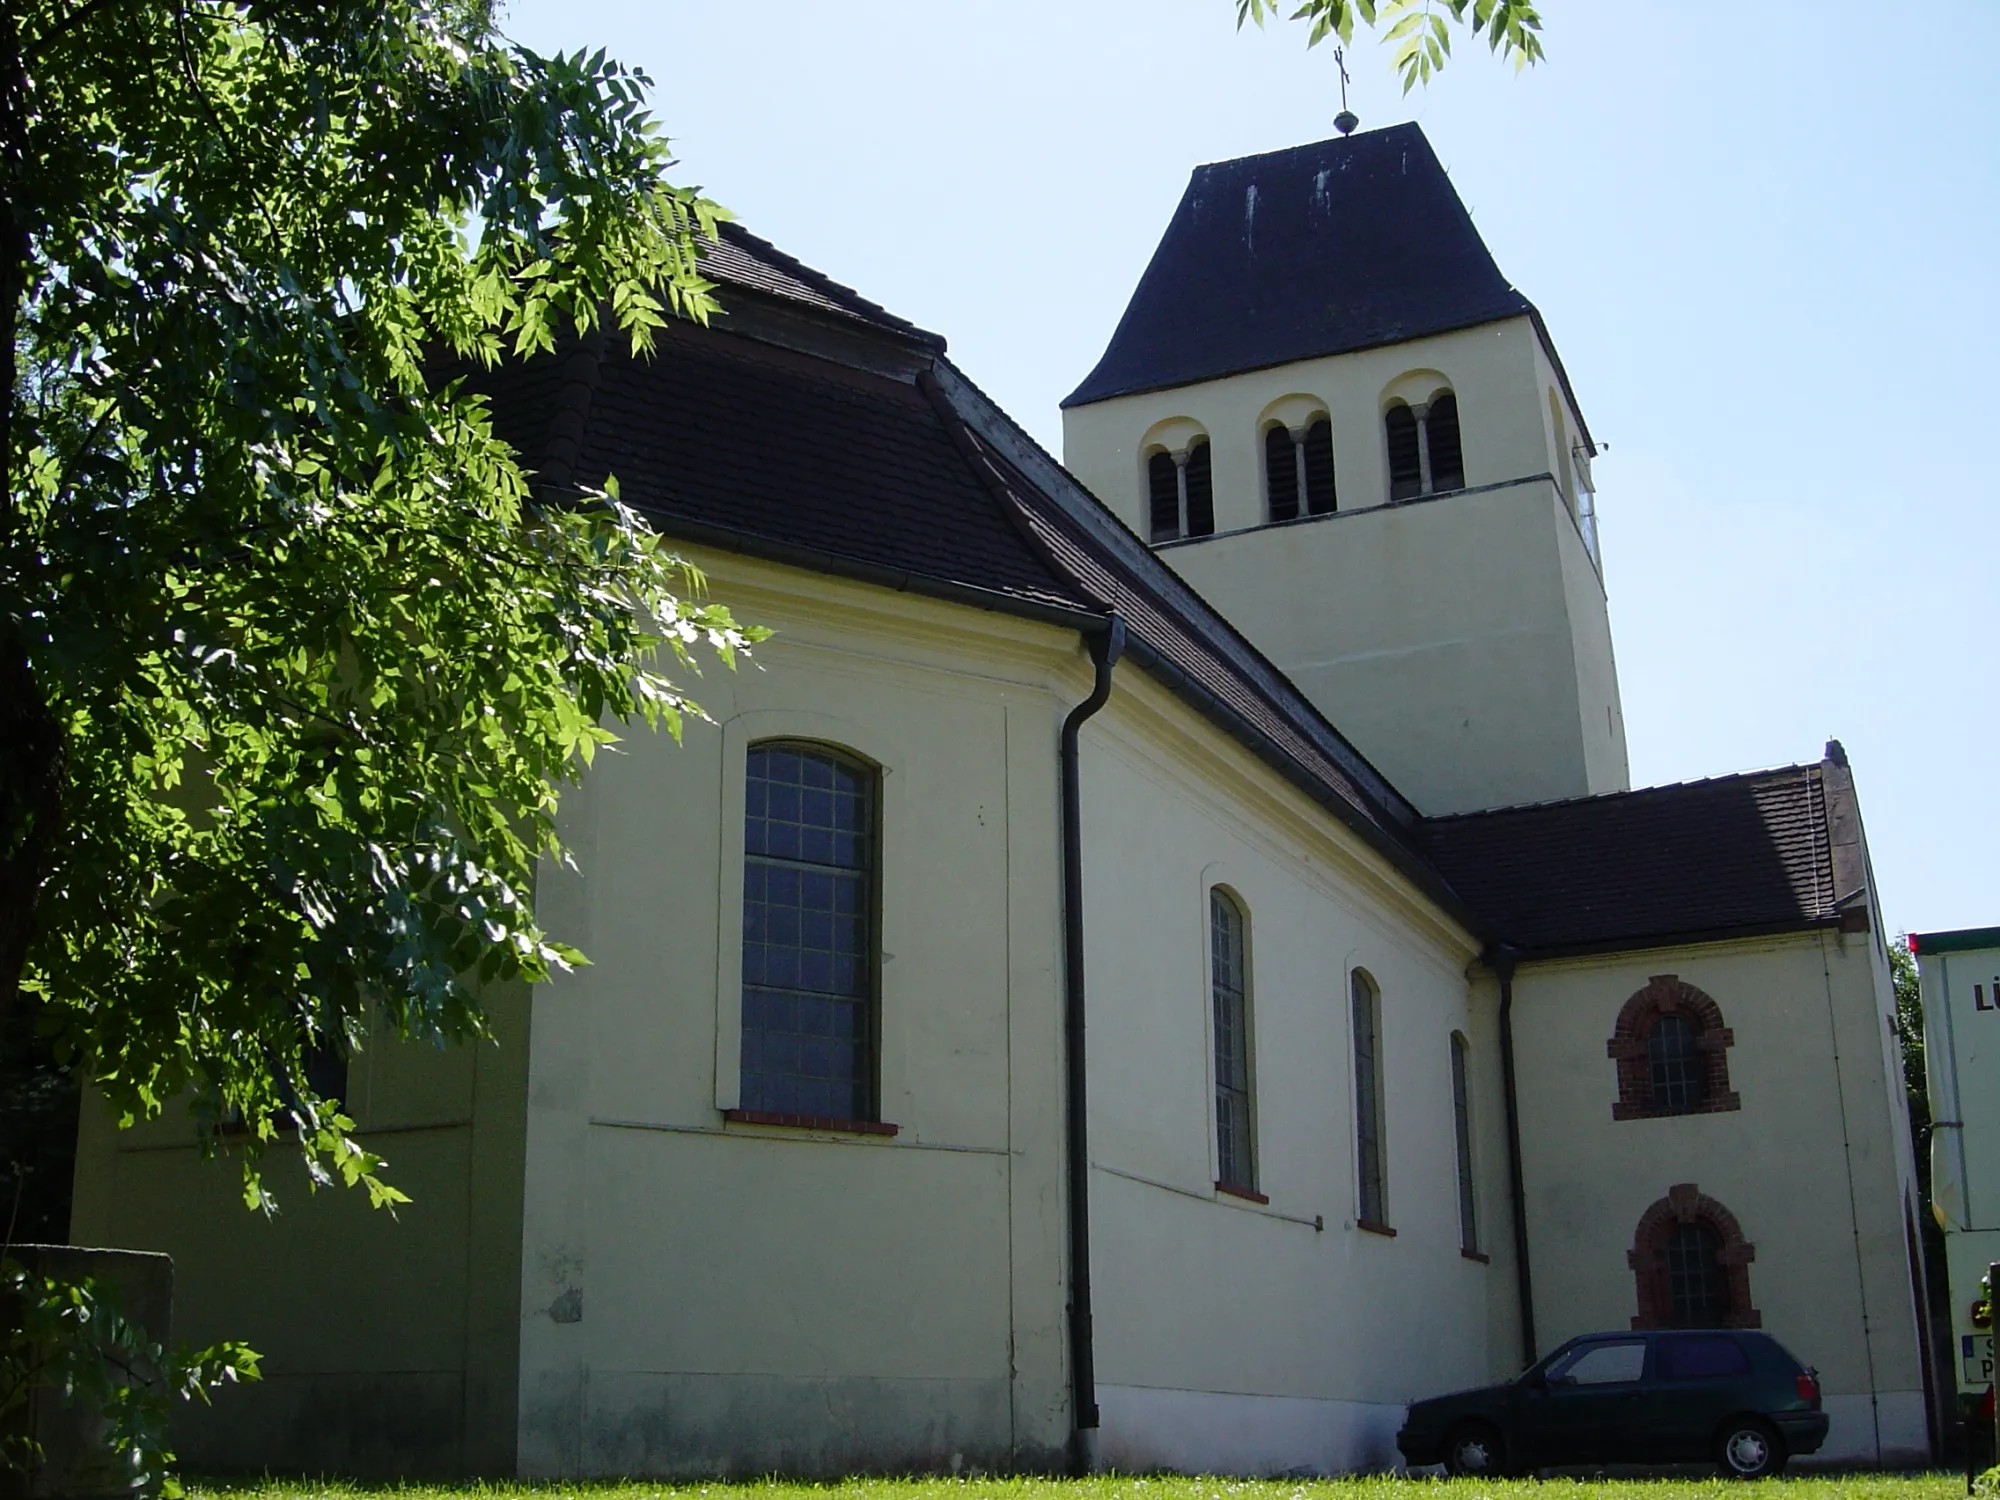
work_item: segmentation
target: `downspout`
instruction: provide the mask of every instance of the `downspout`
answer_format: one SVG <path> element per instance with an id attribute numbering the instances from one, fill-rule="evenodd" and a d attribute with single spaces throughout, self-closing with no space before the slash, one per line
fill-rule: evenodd
<path id="1" fill-rule="evenodd" d="M 1072 1464 L 1078 1473 L 1089 1473 L 1094 1465 L 1099 1413 L 1096 1397 L 1092 1319 L 1088 1173 L 1087 1082 L 1085 1043 L 1085 963 L 1079 757 L 1081 725 L 1102 708 L 1111 693 L 1113 669 L 1125 646 L 1126 622 L 1113 614 L 1106 633 L 1086 638 L 1096 674 L 1092 692 L 1067 715 L 1060 734 L 1066 1059 L 1066 1139 L 1070 1284 L 1069 1335 L 1073 1411 Z"/>
<path id="2" fill-rule="evenodd" d="M 1524 1368 L 1533 1364 L 1539 1353 L 1535 1325 L 1519 1116 L 1513 1021 L 1514 978 L 1518 954 L 1501 945 L 1489 951 L 1486 959 L 1497 975 L 1500 987 L 1499 1028 L 1509 1182 L 1519 1316 Z"/>

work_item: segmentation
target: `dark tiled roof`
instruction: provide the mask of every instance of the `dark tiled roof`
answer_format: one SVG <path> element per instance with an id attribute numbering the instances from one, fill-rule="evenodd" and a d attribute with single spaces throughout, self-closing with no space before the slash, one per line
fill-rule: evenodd
<path id="1" fill-rule="evenodd" d="M 1093 607 L 1073 581 L 1057 575 L 1008 522 L 964 461 L 923 396 L 910 384 L 719 332 L 674 322 L 665 330 L 652 359 L 634 359 L 616 337 L 595 341 L 596 348 L 530 364 L 493 385 L 496 421 L 547 480 L 559 438 L 531 438 L 551 393 L 544 366 L 566 358 L 574 370 L 568 409 L 587 401 L 589 411 L 560 480 L 595 486 L 616 475 L 622 497 L 667 530 L 771 541 L 849 561 L 880 574 L 913 574 L 979 589 L 1023 603 L 1082 611 Z M 564 408 L 558 404 L 548 428 L 559 430 Z"/>
<path id="2" fill-rule="evenodd" d="M 1435 334 L 1535 311 L 1501 274 L 1420 128 L 1408 123 L 1347 138 L 1198 167 L 1099 364 L 1063 404 L 1069 406 Z"/>
<path id="3" fill-rule="evenodd" d="M 947 347 L 945 339 L 903 319 L 781 251 L 733 221 L 721 225 L 718 240 L 707 243 L 699 254 L 702 271 L 717 282 L 746 288 L 821 312 L 859 321 L 917 341 L 941 352 Z"/>
<path id="4" fill-rule="evenodd" d="M 1808 765 L 1559 802 L 1425 820 L 1419 837 L 1431 862 L 1506 943 L 1530 951 L 1632 946 L 1674 938 L 1799 929 L 1837 920 L 1823 767 Z"/>
<path id="5" fill-rule="evenodd" d="M 492 400 L 496 427 L 518 447 L 546 492 L 618 477 L 622 494 L 669 534 L 882 584 L 1091 629 L 1113 610 L 1126 621 L 1133 663 L 1178 693 L 1326 806 L 1480 938 L 1526 949 L 1639 946 L 1669 938 L 1814 925 L 1834 914 L 1823 770 L 1820 766 L 1426 821 L 1269 661 L 957 370 L 928 348 L 919 361 L 861 358 L 902 376 L 856 368 L 851 338 L 833 355 L 804 352 L 811 332 L 781 331 L 778 339 L 672 323 L 651 360 L 633 360 L 614 336 L 567 341 L 555 354 L 469 377 Z M 731 285 L 821 317 L 813 275 L 732 231 L 734 249 L 749 263 Z M 906 324 L 841 308 L 851 326 L 907 352 Z"/>

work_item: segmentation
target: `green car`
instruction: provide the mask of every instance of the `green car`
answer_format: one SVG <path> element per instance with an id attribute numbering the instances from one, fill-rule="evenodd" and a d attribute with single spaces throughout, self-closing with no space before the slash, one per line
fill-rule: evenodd
<path id="1" fill-rule="evenodd" d="M 1817 1451 L 1829 1430 L 1815 1372 L 1763 1332 L 1700 1330 L 1592 1334 L 1569 1341 L 1510 1383 L 1412 1403 L 1396 1443 L 1410 1466 L 1444 1465 L 1453 1474 L 1484 1476 L 1574 1465 L 1676 1463 L 1713 1460 L 1725 1476 L 1759 1478 L 1779 1473 L 1790 1456 Z"/>

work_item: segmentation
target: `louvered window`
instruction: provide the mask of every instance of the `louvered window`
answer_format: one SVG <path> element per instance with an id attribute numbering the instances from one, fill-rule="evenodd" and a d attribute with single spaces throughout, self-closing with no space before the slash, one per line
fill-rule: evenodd
<path id="1" fill-rule="evenodd" d="M 1398 401 L 1384 413 L 1391 502 L 1463 489 L 1465 478 L 1456 396 L 1448 391 L 1439 394 L 1424 407 L 1413 407 Z"/>
<path id="2" fill-rule="evenodd" d="M 1181 535 L 1180 470 L 1171 454 L 1161 451 L 1153 454 L 1148 462 L 1150 517 L 1150 539 L 1155 542 L 1174 539 Z"/>
<path id="3" fill-rule="evenodd" d="M 1294 520 L 1299 514 L 1299 475 L 1295 443 L 1288 429 L 1281 424 L 1272 424 L 1265 432 L 1268 513 L 1272 522 Z"/>
<path id="4" fill-rule="evenodd" d="M 1418 497 L 1425 493 L 1423 482 L 1423 464 L 1418 426 L 1415 414 L 1407 404 L 1398 404 L 1390 407 L 1385 417 L 1390 477 L 1390 497 L 1392 501 Z"/>
<path id="5" fill-rule="evenodd" d="M 1190 537 L 1211 535 L 1214 531 L 1213 492 L 1211 450 L 1206 439 L 1199 439 L 1190 447 L 1185 467 L 1186 490 L 1184 534 Z"/>
<path id="6" fill-rule="evenodd" d="M 744 1110 L 852 1121 L 871 1120 L 874 1112 L 874 1033 L 875 771 L 817 746 L 771 743 L 750 749 L 747 769 L 742 971 L 741 1106 Z"/>
<path id="7" fill-rule="evenodd" d="M 1265 439 L 1268 515 L 1272 522 L 1288 521 L 1303 515 L 1329 514 L 1336 509 L 1331 421 L 1322 416 L 1307 426 L 1300 437 L 1280 423 L 1266 428 Z"/>
<path id="8" fill-rule="evenodd" d="M 1464 468 L 1460 438 L 1458 409 L 1455 396 L 1448 392 L 1433 398 L 1424 423 L 1428 442 L 1431 493 L 1442 493 L 1462 489 L 1465 484 Z"/>
<path id="9" fill-rule="evenodd" d="M 1147 461 L 1149 539 L 1155 543 L 1214 533 L 1212 463 L 1207 439 L 1198 437 L 1184 453 L 1177 455 L 1161 450 L 1152 454 Z"/>
<path id="10" fill-rule="evenodd" d="M 1304 473 L 1306 489 L 1307 513 L 1313 515 L 1330 514 L 1337 509 L 1332 426 L 1329 419 L 1322 417 L 1308 426 L 1303 446 Z"/>
<path id="11" fill-rule="evenodd" d="M 1218 1151 L 1218 1185 L 1251 1194 L 1256 1190 L 1252 1115 L 1251 1072 L 1244 915 L 1238 906 L 1222 890 L 1211 891 L 1211 984 L 1214 1019 L 1215 1098 Z"/>

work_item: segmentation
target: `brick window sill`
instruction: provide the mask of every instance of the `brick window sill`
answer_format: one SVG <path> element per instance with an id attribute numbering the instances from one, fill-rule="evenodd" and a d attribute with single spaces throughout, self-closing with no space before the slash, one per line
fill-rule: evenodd
<path id="1" fill-rule="evenodd" d="M 722 1112 L 727 1123 L 765 1126 L 810 1131 L 892 1137 L 898 1134 L 900 1127 L 892 1123 L 741 1109 L 729 1109 Z"/>
<path id="2" fill-rule="evenodd" d="M 1217 1193 L 1259 1205 L 1268 1205 L 1270 1201 L 1268 1196 L 1253 1189 L 1229 1184 L 1218 1181 L 1214 1185 Z"/>
<path id="3" fill-rule="evenodd" d="M 1366 1232 L 1392 1238 L 1397 1236 L 1398 1231 L 1386 1225 L 1366 1220 L 1357 1220 L 1356 1228 Z"/>
<path id="4" fill-rule="evenodd" d="M 1487 1253 L 1472 1249 L 1461 1247 L 1460 1253 L 1463 1258 L 1484 1265 L 1491 1264 L 1491 1256 Z"/>

